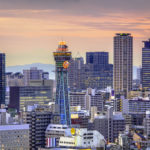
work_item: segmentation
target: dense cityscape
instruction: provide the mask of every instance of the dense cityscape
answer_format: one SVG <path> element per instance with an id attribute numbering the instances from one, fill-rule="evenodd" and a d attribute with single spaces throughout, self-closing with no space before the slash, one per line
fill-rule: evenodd
<path id="1" fill-rule="evenodd" d="M 5 71 L 6 67 L 5 65 L 7 57 L 6 53 L 0 53 L 0 103 L 1 107 L 0 112 L 0 150 L 33 150 L 78 149 L 83 150 L 87 149 L 96 150 L 146 150 L 150 149 L 150 40 L 145 41 L 142 50 L 142 67 L 137 69 L 137 79 L 133 79 L 133 36 L 129 33 L 116 33 L 113 39 L 114 43 L 113 58 L 113 64 L 109 64 L 109 53 L 105 51 L 86 52 L 86 64 L 84 61 L 83 57 L 79 57 L 73 58 L 70 48 L 65 41 L 60 41 L 57 49 L 50 55 L 53 55 L 55 62 L 55 80 L 49 79 L 49 73 L 36 67 L 36 66 L 23 71 L 14 73 Z"/>
<path id="2" fill-rule="evenodd" d="M 0 150 L 150 150 L 150 0 L 0 0 Z"/>

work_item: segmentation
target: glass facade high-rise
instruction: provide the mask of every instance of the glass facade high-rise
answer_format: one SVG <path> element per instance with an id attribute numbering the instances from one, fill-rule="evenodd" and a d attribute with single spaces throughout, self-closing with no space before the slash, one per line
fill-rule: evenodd
<path id="1" fill-rule="evenodd" d="M 121 94 L 127 97 L 128 93 L 132 88 L 132 79 L 133 57 L 133 38 L 130 33 L 117 33 L 115 37 L 114 38 L 114 65 L 113 74 L 114 72 L 113 78 L 114 76 L 113 84 L 116 96 L 118 94 Z"/>
<path id="2" fill-rule="evenodd" d="M 64 124 L 69 125 L 71 124 L 70 113 L 69 99 L 68 94 L 68 73 L 69 61 L 71 58 L 71 52 L 68 51 L 68 47 L 65 42 L 59 42 L 58 48 L 54 54 L 53 52 L 56 63 L 56 105 L 60 114 L 60 124 Z"/>
<path id="3" fill-rule="evenodd" d="M 0 53 L 0 106 L 4 104 L 5 104 L 5 54 L 4 53 Z"/>
<path id="4" fill-rule="evenodd" d="M 144 88 L 146 90 L 150 90 L 150 38 L 148 41 L 144 41 L 144 47 L 142 49 L 142 88 Z"/>
<path id="5" fill-rule="evenodd" d="M 86 55 L 86 63 L 89 64 L 89 63 L 92 64 L 99 65 L 97 64 L 102 65 L 108 65 L 109 60 L 108 53 L 109 52 L 87 52 Z"/>
<path id="6" fill-rule="evenodd" d="M 51 101 L 52 101 L 51 96 L 52 98 L 52 87 L 50 86 L 24 86 L 20 87 L 15 86 L 11 86 L 10 89 L 10 99 L 9 106 L 7 107 L 11 108 L 16 109 L 18 113 L 19 112 L 25 110 L 23 109 L 28 107 L 26 106 L 40 105 L 44 106 L 48 106 Z"/>
<path id="7" fill-rule="evenodd" d="M 111 64 L 109 64 L 109 53 L 107 52 L 88 52 L 86 53 L 86 57 L 85 74 L 85 87 L 88 88 L 88 87 L 93 88 L 100 89 L 104 89 L 110 86 L 111 88 L 113 85 L 113 65 Z"/>
<path id="8" fill-rule="evenodd" d="M 113 65 L 111 64 L 109 64 L 109 53 L 107 52 L 87 52 L 86 55 L 86 64 L 84 64 L 84 62 L 83 57 L 71 59 L 68 73 L 69 77 L 69 83 L 70 91 L 80 91 L 85 90 L 88 88 L 100 89 L 104 89 L 108 87 L 113 87 Z"/>

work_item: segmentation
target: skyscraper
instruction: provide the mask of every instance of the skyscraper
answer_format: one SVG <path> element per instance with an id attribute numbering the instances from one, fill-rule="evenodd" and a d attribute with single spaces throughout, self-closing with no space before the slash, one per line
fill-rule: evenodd
<path id="1" fill-rule="evenodd" d="M 5 104 L 5 54 L 4 53 L 0 53 L 0 108 L 2 104 Z"/>
<path id="2" fill-rule="evenodd" d="M 53 52 L 56 63 L 56 105 L 59 107 L 57 107 L 60 114 L 60 124 L 65 124 L 70 125 L 71 122 L 70 117 L 69 99 L 68 96 L 68 70 L 69 62 L 68 62 L 71 58 L 71 52 L 68 51 L 68 47 L 65 42 L 61 41 L 63 42 L 59 42 L 58 48 L 54 54 Z"/>
<path id="3" fill-rule="evenodd" d="M 68 83 L 70 91 L 81 91 L 79 90 L 83 89 L 84 85 L 84 73 L 85 75 L 84 66 L 84 61 L 83 57 L 78 57 L 80 58 L 73 58 L 70 60 L 70 64 L 68 70 Z"/>
<path id="4" fill-rule="evenodd" d="M 133 63 L 132 65 L 133 49 L 133 38 L 130 33 L 117 33 L 115 37 L 114 38 L 114 78 L 113 83 L 114 81 L 113 87 L 114 85 L 115 94 L 122 94 L 126 97 L 128 94 L 128 93 L 132 88 L 132 71 Z"/>
<path id="5" fill-rule="evenodd" d="M 150 38 L 148 41 L 144 41 L 144 47 L 142 49 L 142 88 L 147 89 L 147 90 L 150 89 Z"/>

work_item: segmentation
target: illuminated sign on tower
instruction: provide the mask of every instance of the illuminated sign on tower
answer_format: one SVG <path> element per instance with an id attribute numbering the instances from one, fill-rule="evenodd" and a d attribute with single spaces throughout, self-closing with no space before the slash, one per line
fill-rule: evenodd
<path id="1" fill-rule="evenodd" d="M 62 41 L 63 42 L 59 42 L 58 49 L 53 54 L 55 59 L 56 65 L 56 85 L 56 104 L 58 107 L 60 115 L 60 124 L 64 124 L 69 125 L 71 124 L 70 114 L 70 110 L 68 94 L 68 72 L 69 62 L 68 62 L 71 58 L 71 52 L 68 51 L 68 45 L 67 47 L 66 42 Z"/>

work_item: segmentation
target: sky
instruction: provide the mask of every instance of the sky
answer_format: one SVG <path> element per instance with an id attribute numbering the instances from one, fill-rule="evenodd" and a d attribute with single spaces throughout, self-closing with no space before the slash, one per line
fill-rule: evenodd
<path id="1" fill-rule="evenodd" d="M 0 0 L 0 52 L 6 53 L 6 65 L 8 66 L 21 65 L 33 63 L 37 63 L 54 64 L 52 52 L 56 50 L 58 45 L 58 42 L 62 40 L 66 41 L 70 51 L 72 51 L 73 57 L 85 57 L 85 53 L 88 51 L 102 51 L 109 52 L 109 57 L 110 63 L 113 63 L 113 36 L 117 33 L 131 33 L 134 39 L 133 52 L 133 63 L 136 67 L 141 65 L 141 53 L 143 45 L 142 41 L 148 40 L 150 37 L 150 0 Z"/>

